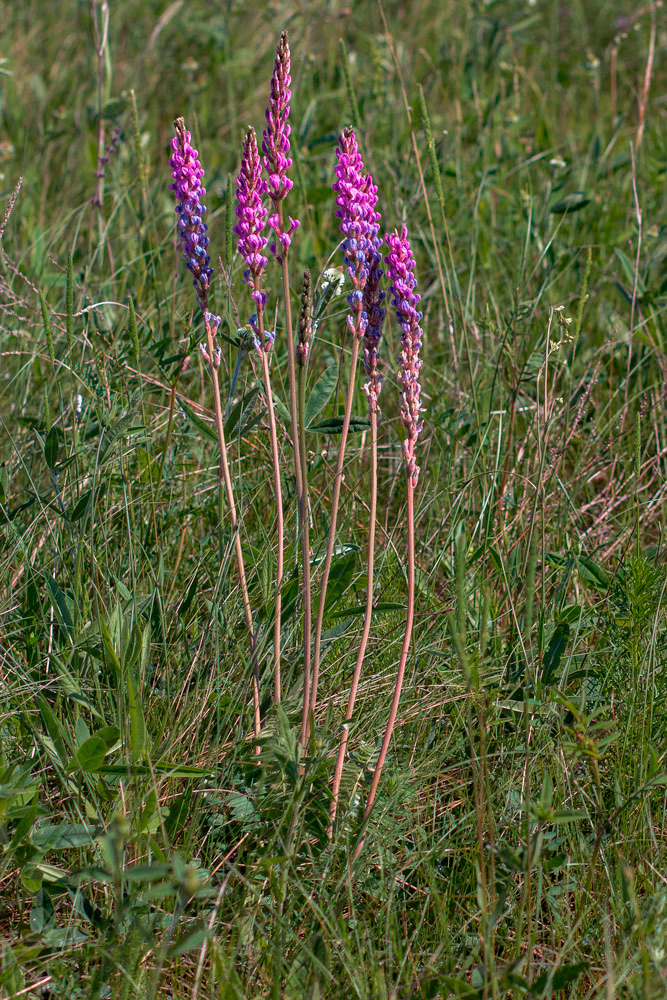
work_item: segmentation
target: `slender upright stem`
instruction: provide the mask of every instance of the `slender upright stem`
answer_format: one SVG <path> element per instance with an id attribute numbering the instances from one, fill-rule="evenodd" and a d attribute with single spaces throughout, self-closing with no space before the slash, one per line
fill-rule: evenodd
<path id="1" fill-rule="evenodd" d="M 277 704 L 281 701 L 281 630 L 282 588 L 284 569 L 284 524 L 280 467 L 280 462 L 275 415 L 271 385 L 268 352 L 264 328 L 264 316 L 263 309 L 258 308 L 257 314 L 263 373 L 268 413 L 276 503 L 277 537 L 277 556 L 274 634 L 274 699 Z M 257 277 L 255 283 L 256 291 L 260 285 Z"/>
<path id="2" fill-rule="evenodd" d="M 244 564 L 242 548 L 232 482 L 227 455 L 222 412 L 218 372 L 214 365 L 215 349 L 210 321 L 206 320 L 206 332 L 210 374 L 213 381 L 216 422 L 218 434 L 220 462 L 219 483 L 225 487 L 235 545 L 235 552 L 246 622 L 249 633 L 253 668 L 254 736 L 258 737 L 261 729 L 259 694 L 259 671 L 256 654 L 256 640 Z"/>
<path id="3" fill-rule="evenodd" d="M 295 366 L 295 355 L 289 280 L 288 257 L 288 250 L 284 249 L 281 253 L 282 263 L 281 267 L 282 273 L 285 316 L 287 339 L 288 365 L 290 404 L 290 412 L 295 471 L 296 489 L 300 516 L 303 517 L 303 494 L 302 473 L 299 449 L 297 402 L 297 384 Z M 283 201 L 278 201 L 277 206 L 280 229 L 284 231 L 284 218 Z"/>
<path id="4" fill-rule="evenodd" d="M 353 338 L 351 363 L 343 423 L 333 490 L 330 528 L 327 549 L 323 567 L 314 642 L 312 680 L 310 698 L 310 711 L 314 713 L 316 706 L 320 663 L 321 639 L 327 590 L 335 542 L 338 510 L 343 477 L 343 472 L 346 444 L 349 428 L 354 395 L 357 363 L 360 345 L 360 338 L 355 331 Z M 360 322 L 357 317 L 357 329 Z"/>
<path id="5" fill-rule="evenodd" d="M 364 815 L 364 821 L 369 819 L 376 794 L 396 719 L 413 629 L 415 596 L 415 543 L 414 520 L 414 487 L 412 477 L 408 471 L 407 480 L 407 520 L 408 538 L 407 561 L 408 585 L 408 597 L 407 614 L 403 645 L 398 669 L 390 712 L 380 752 L 374 773 Z M 353 860 L 358 856 L 364 846 L 364 835 L 362 835 L 354 851 Z"/>
<path id="6" fill-rule="evenodd" d="M 333 833 L 333 826 L 336 818 L 337 806 L 346 748 L 349 735 L 349 723 L 353 714 L 361 672 L 370 633 L 373 605 L 375 528 L 377 513 L 377 446 L 378 412 L 376 407 L 370 409 L 371 431 L 371 489 L 367 568 L 367 589 L 364 625 L 351 685 L 343 728 L 340 741 L 332 789 L 332 800 L 330 806 L 330 823 L 328 829 L 329 838 Z"/>
<path id="7" fill-rule="evenodd" d="M 301 465 L 301 478 L 303 489 L 301 524 L 302 585 L 304 681 L 301 734 L 301 745 L 305 747 L 307 740 L 309 717 L 311 647 L 312 627 L 310 560 L 310 526 L 305 429 L 305 412 L 306 404 L 305 397 L 307 368 L 305 361 L 299 366 L 298 377 L 299 450 Z"/>

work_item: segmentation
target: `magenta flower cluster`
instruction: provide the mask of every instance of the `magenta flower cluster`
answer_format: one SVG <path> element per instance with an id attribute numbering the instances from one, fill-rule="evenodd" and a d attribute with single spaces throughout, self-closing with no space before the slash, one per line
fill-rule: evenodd
<path id="1" fill-rule="evenodd" d="M 375 210 L 377 202 L 377 187 L 371 180 L 369 191 L 369 214 L 370 220 L 368 243 L 368 253 L 369 257 L 368 274 L 363 290 L 363 308 L 367 321 L 364 333 L 364 364 L 369 380 L 363 387 L 369 402 L 369 409 L 377 411 L 378 419 L 382 416 L 378 403 L 378 397 L 381 390 L 382 378 L 378 370 L 379 348 L 385 315 L 384 301 L 385 293 L 381 286 L 383 276 L 381 247 L 382 243 L 379 233 L 381 217 Z"/>
<path id="2" fill-rule="evenodd" d="M 174 123 L 176 134 L 171 142 L 172 154 L 169 162 L 174 180 L 170 187 L 175 193 L 177 203 L 175 209 L 178 215 L 179 242 L 186 265 L 193 275 L 193 281 L 199 305 L 206 316 L 208 310 L 208 298 L 213 270 L 210 265 L 210 257 L 207 252 L 208 244 L 207 225 L 202 221 L 206 210 L 203 200 L 206 192 L 201 183 L 204 173 L 197 150 L 191 146 L 191 133 L 186 130 L 184 120 L 179 117 Z"/>
<path id="3" fill-rule="evenodd" d="M 415 262 L 407 235 L 407 229 L 404 225 L 400 235 L 397 230 L 384 236 L 390 253 L 385 258 L 388 269 L 390 291 L 398 322 L 402 330 L 399 381 L 402 386 L 401 399 L 401 415 L 408 434 L 403 446 L 405 454 L 407 473 L 416 486 L 420 470 L 415 461 L 414 451 L 417 439 L 423 427 L 420 415 L 423 411 L 421 404 L 421 388 L 419 377 L 422 361 L 419 356 L 422 338 L 421 320 L 423 315 L 417 308 L 421 298 L 416 291 L 416 279 L 413 273 Z"/>
<path id="4" fill-rule="evenodd" d="M 253 285 L 252 296 L 259 310 L 263 308 L 267 300 L 266 294 L 257 288 L 268 259 L 261 253 L 268 241 L 262 234 L 267 210 L 263 203 L 262 196 L 266 190 L 266 183 L 261 176 L 261 165 L 254 128 L 249 128 L 244 141 L 240 173 L 237 182 L 237 200 L 236 215 L 239 220 L 233 231 L 238 235 L 238 251 L 244 259 L 247 266 L 243 276 L 245 282 Z"/>
<path id="5" fill-rule="evenodd" d="M 284 227 L 282 203 L 294 184 L 287 175 L 291 165 L 289 120 L 291 95 L 290 54 L 287 33 L 283 31 L 277 48 L 260 158 L 255 131 L 250 127 L 244 140 L 240 173 L 237 182 L 236 232 L 239 252 L 245 261 L 244 282 L 250 285 L 257 313 L 250 321 L 254 346 L 259 351 L 270 350 L 276 333 L 264 330 L 263 317 L 268 295 L 259 287 L 268 259 L 263 253 L 268 241 L 263 232 L 267 221 L 278 239 L 270 248 L 280 262 L 286 255 L 299 222 L 289 217 L 289 229 Z M 347 298 L 352 310 L 346 321 L 354 337 L 363 338 L 364 366 L 369 379 L 364 387 L 371 410 L 380 415 L 378 399 L 383 379 L 378 370 L 378 356 L 385 316 L 380 228 L 381 217 L 377 211 L 378 189 L 365 169 L 353 129 L 347 126 L 339 137 L 335 170 L 335 211 L 343 237 L 344 260 L 353 288 Z M 422 362 L 419 356 L 422 337 L 413 256 L 406 227 L 385 236 L 389 252 L 386 258 L 392 301 L 401 330 L 401 415 L 408 434 L 404 446 L 407 472 L 415 486 L 420 472 L 415 459 L 415 446 L 423 426 L 419 374 Z M 213 272 L 210 262 L 202 180 L 204 173 L 182 117 L 175 122 L 176 133 L 171 145 L 172 190 L 176 193 L 180 246 L 206 320 L 217 328 L 220 321 L 208 311 L 210 285 Z M 268 217 L 264 196 L 268 195 L 275 211 Z M 221 362 L 218 348 L 210 362 L 216 367 Z M 263 164 L 268 180 L 262 177 Z"/>
<path id="6" fill-rule="evenodd" d="M 283 31 L 277 49 L 271 85 L 269 105 L 265 113 L 267 127 L 263 132 L 262 148 L 264 165 L 268 176 L 267 191 L 275 209 L 267 221 L 276 234 L 278 240 L 270 245 L 272 252 L 281 263 L 281 256 L 289 250 L 292 235 L 299 226 L 299 221 L 289 217 L 290 227 L 286 230 L 278 207 L 294 185 L 287 173 L 293 162 L 289 155 L 291 127 L 289 123 L 291 92 L 291 63 L 287 31 Z"/>
<path id="7" fill-rule="evenodd" d="M 355 316 L 348 317 L 348 324 L 357 337 L 365 333 L 368 320 L 364 309 L 363 290 L 366 284 L 373 252 L 373 231 L 376 236 L 380 218 L 375 211 L 377 200 L 377 189 L 366 172 L 358 148 L 353 129 L 347 126 L 340 136 L 336 153 L 338 161 L 334 171 L 337 179 L 332 186 L 336 196 L 335 216 L 339 219 L 341 231 L 345 237 L 342 244 L 345 263 L 354 287 L 348 299 Z"/>

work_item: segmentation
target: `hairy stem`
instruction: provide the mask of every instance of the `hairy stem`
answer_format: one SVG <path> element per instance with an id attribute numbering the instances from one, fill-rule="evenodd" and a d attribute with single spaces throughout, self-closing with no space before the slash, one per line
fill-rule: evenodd
<path id="1" fill-rule="evenodd" d="M 299 366 L 298 381 L 299 448 L 301 465 L 301 478 L 303 490 L 301 525 L 303 634 L 303 700 L 301 730 L 301 744 L 305 747 L 307 739 L 309 716 L 311 644 L 312 625 L 310 561 L 310 530 L 305 431 L 305 412 L 306 404 L 305 397 L 307 368 L 305 361 Z"/>
<path id="2" fill-rule="evenodd" d="M 336 815 L 345 754 L 349 733 L 349 723 L 353 714 L 360 677 L 370 632 L 373 605 L 374 557 L 376 518 L 377 514 L 377 445 L 378 413 L 376 407 L 371 407 L 370 413 L 371 427 L 371 489 L 367 568 L 367 589 L 364 625 L 349 695 L 344 724 L 340 741 L 332 789 L 332 800 L 330 806 L 330 822 L 327 835 L 332 836 Z"/>
<path id="3" fill-rule="evenodd" d="M 413 629 L 415 596 L 415 544 L 414 521 L 414 487 L 411 476 L 407 475 L 407 517 L 408 539 L 407 553 L 408 597 L 407 614 L 403 645 L 398 669 L 390 712 L 380 752 L 374 773 L 364 815 L 366 822 L 370 815 L 379 783 L 396 719 Z M 353 860 L 358 856 L 364 846 L 364 835 L 362 835 L 354 851 Z"/>
<path id="4" fill-rule="evenodd" d="M 289 281 L 288 258 L 288 251 L 284 248 L 281 252 L 282 260 L 282 273 L 285 316 L 287 339 L 289 386 L 290 402 L 290 412 L 295 471 L 296 489 L 300 516 L 303 517 L 303 493 L 302 474 L 299 450 L 297 401 L 297 384 L 295 366 L 295 355 Z M 279 220 L 280 232 L 284 231 L 284 220 L 283 201 L 278 201 L 277 206 Z"/>
<path id="5" fill-rule="evenodd" d="M 226 493 L 235 545 L 235 552 L 246 622 L 250 638 L 253 672 L 254 734 L 256 739 L 259 735 L 261 726 L 259 695 L 259 670 L 256 655 L 256 640 L 247 583 L 239 527 L 225 441 L 218 372 L 214 365 L 215 348 L 213 340 L 213 332 L 207 319 L 206 328 L 209 368 L 213 384 L 216 421 L 218 435 L 220 460 L 219 481 L 221 489 L 223 485 Z"/>
<path id="6" fill-rule="evenodd" d="M 261 348 L 262 365 L 268 413 L 276 504 L 277 534 L 277 557 L 274 632 L 274 699 L 277 704 L 281 701 L 281 634 L 282 588 L 284 568 L 284 524 L 280 469 L 280 462 L 275 415 L 271 387 L 268 352 L 264 328 L 264 318 L 263 309 L 258 308 L 257 314 Z M 258 289 L 259 281 L 255 278 L 255 288 Z"/>
<path id="7" fill-rule="evenodd" d="M 347 391 L 344 417 L 334 483 L 330 527 L 326 554 L 323 567 L 314 641 L 312 679 L 310 698 L 310 711 L 314 713 L 316 706 L 320 662 L 321 638 L 327 590 L 335 542 L 338 509 L 342 484 L 344 459 L 354 397 L 356 370 L 361 338 L 355 333 L 353 339 L 350 373 Z M 357 329 L 360 320 L 357 316 Z"/>

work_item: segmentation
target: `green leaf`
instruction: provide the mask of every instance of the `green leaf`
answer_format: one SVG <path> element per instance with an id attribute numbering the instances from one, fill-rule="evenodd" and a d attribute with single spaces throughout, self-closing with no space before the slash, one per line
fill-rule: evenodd
<path id="1" fill-rule="evenodd" d="M 322 640 L 331 642 L 343 635 L 354 622 L 354 618 L 346 618 L 345 620 L 322 632 Z"/>
<path id="2" fill-rule="evenodd" d="M 354 575 L 357 556 L 357 552 L 349 552 L 340 558 L 334 561 L 331 567 L 326 598 L 325 610 L 332 608 L 343 595 L 351 584 Z"/>
<path id="3" fill-rule="evenodd" d="M 99 622 L 100 631 L 102 635 L 104 649 L 106 656 L 107 663 L 114 671 L 119 676 L 121 672 L 121 664 L 114 648 L 113 642 L 107 625 L 104 619 L 100 617 Z"/>
<path id="4" fill-rule="evenodd" d="M 180 830 L 186 826 L 190 813 L 190 807 L 192 795 L 192 786 L 188 785 L 185 791 L 172 802 L 169 807 L 169 814 L 165 821 L 165 830 L 170 841 L 174 840 Z"/>
<path id="5" fill-rule="evenodd" d="M 310 432 L 314 432 L 334 435 L 342 433 L 344 418 L 343 416 L 333 416 L 317 424 L 311 425 L 306 428 Z M 349 429 L 349 433 L 359 432 L 364 431 L 370 427 L 370 419 L 363 417 L 359 417 L 353 416 L 350 421 Z"/>
<path id="6" fill-rule="evenodd" d="M 564 622 L 560 622 L 556 627 L 552 635 L 548 649 L 544 657 L 543 665 L 542 680 L 543 684 L 549 684 L 554 675 L 559 667 L 561 658 L 566 648 L 570 632 L 570 627 L 568 623 Z"/>
<path id="7" fill-rule="evenodd" d="M 44 889 L 40 889 L 36 894 L 30 914 L 30 926 L 32 931 L 39 934 L 50 929 L 55 923 L 55 911 L 49 895 Z"/>
<path id="8" fill-rule="evenodd" d="M 128 685 L 128 698 L 130 721 L 130 731 L 131 753 L 133 763 L 137 762 L 142 758 L 146 743 L 146 727 L 139 689 L 132 671 L 127 669 Z"/>
<path id="9" fill-rule="evenodd" d="M 72 772 L 79 769 L 85 772 L 96 772 L 104 760 L 107 752 L 107 746 L 103 739 L 95 735 L 88 738 L 79 748 L 77 752 L 68 765 L 68 772 Z"/>
<path id="10" fill-rule="evenodd" d="M 200 768 L 184 765 L 171 764 L 167 762 L 159 762 L 150 767 L 146 764 L 127 765 L 123 764 L 107 764 L 100 766 L 97 772 L 102 775 L 117 776 L 131 775 L 136 776 L 150 776 L 154 773 L 176 778 L 198 778 L 211 776 L 211 769 Z"/>
<path id="11" fill-rule="evenodd" d="M 273 402 L 274 408 L 288 424 L 291 422 L 291 417 L 289 411 L 277 395 L 273 392 Z"/>
<path id="12" fill-rule="evenodd" d="M 242 793 L 234 791 L 228 794 L 227 799 L 227 804 L 235 820 L 241 823 L 246 823 L 250 821 L 254 821 L 257 816 L 257 811 L 251 799 Z"/>
<path id="13" fill-rule="evenodd" d="M 71 600 L 63 592 L 54 578 L 45 573 L 44 576 L 53 599 L 52 603 L 60 624 L 64 627 L 70 641 L 73 642 L 73 633 L 74 629 L 73 616 L 73 606 Z"/>
<path id="14" fill-rule="evenodd" d="M 331 613 L 329 617 L 332 619 L 343 618 L 349 616 L 360 616 L 365 614 L 366 608 L 365 604 L 338 610 Z M 372 612 L 373 615 L 400 611 L 405 613 L 406 605 L 398 603 L 386 602 L 379 603 L 373 607 Z"/>
<path id="15" fill-rule="evenodd" d="M 634 288 L 636 268 L 636 264 L 632 262 L 625 252 L 616 246 L 613 252 L 621 264 L 625 279 L 632 289 Z M 639 297 L 643 297 L 646 292 L 646 286 L 641 276 L 637 272 L 637 290 Z"/>
<path id="16" fill-rule="evenodd" d="M 61 729 L 48 703 L 41 695 L 37 700 L 41 717 L 54 748 L 58 756 L 63 763 L 67 761 L 68 755 L 66 751 Z"/>
<path id="17" fill-rule="evenodd" d="M 199 949 L 204 942 L 210 938 L 211 932 L 204 928 L 184 934 L 180 937 L 169 947 L 168 954 L 171 958 L 179 956 L 187 952 Z"/>
<path id="18" fill-rule="evenodd" d="M 31 833 L 31 840 L 34 845 L 44 851 L 70 849 L 85 846 L 93 842 L 98 836 L 97 828 L 78 823 L 64 822 L 58 825 L 47 824 L 36 826 Z"/>
<path id="19" fill-rule="evenodd" d="M 181 400 L 179 400 L 179 406 L 190 422 L 208 439 L 218 443 L 218 436 L 211 426 L 206 423 L 189 407 Z"/>
<path id="20" fill-rule="evenodd" d="M 239 427 L 239 433 L 242 433 L 251 418 L 260 391 L 259 387 L 254 387 L 237 402 L 229 414 L 224 426 L 225 436 L 231 436 Z"/>
<path id="21" fill-rule="evenodd" d="M 48 433 L 44 445 L 44 454 L 47 465 L 50 469 L 54 469 L 58 462 L 59 450 L 59 429 L 53 426 Z"/>
<path id="22" fill-rule="evenodd" d="M 312 423 L 315 418 L 327 404 L 333 393 L 337 383 L 338 377 L 338 366 L 335 363 L 327 368 L 317 381 L 310 394 L 306 404 L 305 415 L 305 422 L 307 427 Z"/>
<path id="23" fill-rule="evenodd" d="M 550 210 L 551 214 L 570 214 L 579 211 L 588 205 L 591 199 L 587 196 L 585 192 L 579 191 L 568 194 L 552 206 Z"/>
<path id="24" fill-rule="evenodd" d="M 79 716 L 76 721 L 75 728 L 75 734 L 77 746 L 78 747 L 82 746 L 83 744 L 91 735 L 90 731 L 83 717 Z"/>
<path id="25" fill-rule="evenodd" d="M 82 742 L 68 766 L 69 773 L 79 769 L 86 772 L 99 773 L 99 769 L 103 763 L 107 754 L 119 741 L 119 729 L 115 726 L 106 726 L 91 735 Z"/>
<path id="26" fill-rule="evenodd" d="M 87 511 L 93 491 L 92 489 L 85 492 L 73 506 L 69 510 L 65 516 L 70 522 L 74 522 L 82 518 Z"/>

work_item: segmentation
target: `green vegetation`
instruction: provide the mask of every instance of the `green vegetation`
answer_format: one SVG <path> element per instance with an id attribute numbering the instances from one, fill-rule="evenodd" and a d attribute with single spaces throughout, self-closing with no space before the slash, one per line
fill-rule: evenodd
<path id="1" fill-rule="evenodd" d="M 665 305 L 667 122 L 664 6 L 623 0 L 426 0 L 311 4 L 114 0 L 100 0 L 3 4 L 0 309 L 0 996 L 36 998 L 364 998 L 663 998 L 667 991 L 667 646 L 665 636 L 667 472 Z M 360 386 L 354 405 L 324 624 L 318 710 L 306 756 L 300 760 L 302 659 L 298 533 L 281 306 L 271 370 L 284 471 L 285 559 L 281 708 L 272 706 L 272 646 L 276 572 L 275 497 L 260 363 L 252 352 L 238 364 L 238 334 L 252 309 L 230 233 L 233 184 L 247 125 L 261 130 L 277 38 L 285 26 L 292 44 L 293 189 L 286 207 L 303 222 L 291 250 L 293 306 L 297 313 L 303 268 L 321 275 L 340 239 L 331 191 L 336 137 L 351 122 L 379 188 L 383 226 L 409 225 L 423 306 L 425 427 L 418 448 L 416 617 L 399 714 L 361 853 L 352 859 L 388 714 L 405 623 L 405 491 L 397 387 L 399 331 L 389 314 L 383 344 L 374 617 L 349 738 L 333 840 L 327 837 L 332 776 L 363 622 L 370 480 L 366 398 Z M 214 305 L 221 317 L 223 409 L 250 596 L 259 631 L 262 734 L 255 754 L 250 654 L 228 510 L 220 500 L 212 390 L 198 348 L 204 326 L 177 251 L 167 150 L 176 116 L 185 116 L 205 167 L 212 257 L 233 270 L 231 283 L 216 270 Z M 315 335 L 309 386 L 307 447 L 314 566 L 325 548 L 349 354 L 345 298 L 332 298 Z M 282 293 L 279 269 L 269 264 L 270 309 Z"/>

